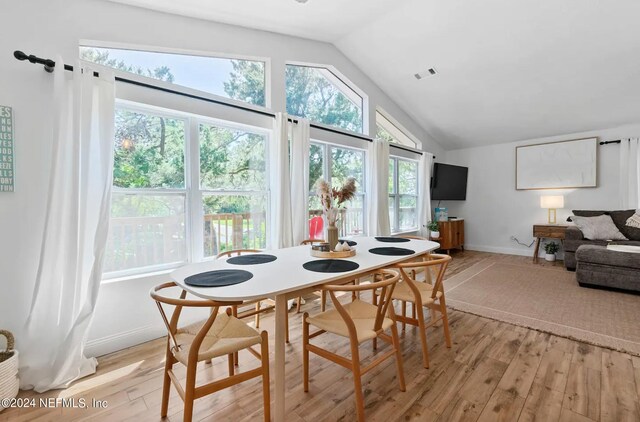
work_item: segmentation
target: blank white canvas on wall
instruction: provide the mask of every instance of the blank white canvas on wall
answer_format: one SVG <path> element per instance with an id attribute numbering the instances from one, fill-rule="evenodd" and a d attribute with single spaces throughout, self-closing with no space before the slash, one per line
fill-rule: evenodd
<path id="1" fill-rule="evenodd" d="M 589 187 L 597 187 L 597 138 L 589 138 L 576 140 L 516 147 L 516 190 L 537 189 L 551 189 Z"/>

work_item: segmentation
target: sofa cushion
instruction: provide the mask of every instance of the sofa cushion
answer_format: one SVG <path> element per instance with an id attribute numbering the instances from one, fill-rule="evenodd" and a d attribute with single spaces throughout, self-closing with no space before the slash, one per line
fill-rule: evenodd
<path id="1" fill-rule="evenodd" d="M 601 210 L 571 210 L 575 216 L 590 217 L 599 216 L 605 214 L 607 214 L 611 216 L 614 223 L 620 231 L 627 239 L 640 241 L 640 228 L 631 227 L 626 225 L 626 220 L 635 213 L 635 210 L 599 211 Z"/>
<path id="2" fill-rule="evenodd" d="M 635 214 L 635 210 L 625 210 L 623 211 L 612 211 L 610 214 L 614 222 L 619 229 L 628 239 L 632 240 L 636 240 L 640 241 L 640 228 L 629 226 L 626 223 L 629 218 Z"/>
<path id="3" fill-rule="evenodd" d="M 588 210 L 572 210 L 573 215 L 577 216 L 590 217 L 597 216 L 609 213 L 609 211 Z"/>
<path id="4" fill-rule="evenodd" d="M 563 246 L 563 250 L 566 252 L 576 252 L 579 247 L 583 245 L 590 245 L 605 246 L 605 247 L 609 244 L 615 244 L 636 246 L 640 246 L 640 241 L 624 240 L 614 241 L 610 242 L 603 240 L 591 240 L 583 239 L 579 240 L 575 239 L 570 239 L 572 240 L 565 239 Z"/>
<path id="5" fill-rule="evenodd" d="M 585 239 L 594 240 L 628 240 L 620 231 L 613 221 L 610 215 L 601 215 L 599 216 L 587 217 L 579 216 L 575 216 L 571 219 L 579 228 L 582 232 Z"/>
<path id="6" fill-rule="evenodd" d="M 631 268 L 640 270 L 640 254 L 614 251 L 608 250 L 606 247 L 593 245 L 583 245 L 576 252 L 576 258 L 578 262 L 578 268 L 580 268 L 581 263 L 585 262 L 586 263 L 597 264 L 610 267 L 620 267 Z"/>

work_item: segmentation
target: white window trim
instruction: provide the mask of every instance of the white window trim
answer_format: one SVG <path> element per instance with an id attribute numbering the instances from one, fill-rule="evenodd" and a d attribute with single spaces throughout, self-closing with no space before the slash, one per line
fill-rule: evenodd
<path id="1" fill-rule="evenodd" d="M 352 98 L 354 92 L 361 100 L 362 132 L 354 132 L 341 128 L 331 126 L 318 122 L 313 121 L 313 124 L 321 125 L 333 129 L 365 136 L 370 134 L 369 130 L 370 124 L 368 126 L 370 105 L 369 96 L 361 89 L 341 72 L 331 65 L 296 61 L 285 61 L 285 68 L 289 65 L 294 66 L 314 68 L 318 69 L 327 78 L 327 72 L 333 75 L 328 79 L 339 91 L 348 98 Z M 346 92 L 344 88 L 341 84 L 343 84 L 352 92 Z M 284 82 L 286 87 L 286 79 Z"/>
<path id="2" fill-rule="evenodd" d="M 367 162 L 367 150 L 360 148 L 354 147 L 349 144 L 330 142 L 311 137 L 310 145 L 318 145 L 323 147 L 323 179 L 331 184 L 331 174 L 332 162 L 331 149 L 332 147 L 360 152 L 363 153 L 363 177 L 361 189 L 356 192 L 356 196 L 362 196 L 363 212 L 363 234 L 368 233 L 367 220 L 364 216 L 366 215 L 368 206 L 367 201 L 369 196 L 368 196 L 366 191 L 367 181 L 367 174 L 366 170 Z M 308 192 L 308 197 L 309 199 L 316 195 L 311 189 Z"/>
<path id="3" fill-rule="evenodd" d="M 422 142 L 409 131 L 396 119 L 383 109 L 380 107 L 376 107 L 376 126 L 379 125 L 392 135 L 399 143 L 401 145 L 414 149 L 418 152 L 421 152 L 422 146 Z M 409 139 L 414 144 L 410 145 L 403 142 L 397 135 L 397 133 Z M 382 125 L 378 118 L 378 114 L 391 125 L 391 128 L 386 127 L 384 123 Z"/>
<path id="4" fill-rule="evenodd" d="M 127 188 L 113 187 L 111 192 L 116 193 L 136 195 L 179 195 L 185 197 L 185 260 L 181 261 L 108 272 L 102 274 L 102 283 L 109 283 L 147 277 L 155 274 L 167 272 L 189 263 L 198 262 L 215 259 L 215 257 L 204 257 L 204 247 L 203 194 L 212 195 L 258 195 L 266 197 L 266 210 L 265 221 L 270 221 L 271 205 L 271 195 L 268 182 L 268 178 L 270 173 L 269 152 L 272 131 L 262 127 L 249 125 L 191 113 L 135 102 L 128 100 L 116 99 L 116 108 L 121 108 L 141 113 L 184 121 L 185 135 L 184 169 L 185 173 L 185 188 Z M 202 188 L 200 184 L 199 127 L 202 124 L 215 126 L 232 130 L 244 130 L 265 136 L 265 174 L 267 178 L 264 190 L 230 190 Z M 266 229 L 266 247 L 270 248 L 268 223 Z"/>
<path id="5" fill-rule="evenodd" d="M 80 47 L 112 49 L 120 49 L 154 53 L 161 53 L 191 56 L 215 58 L 219 59 L 255 61 L 264 63 L 265 91 L 265 105 L 261 106 L 237 100 L 177 84 L 167 82 L 120 70 L 107 67 L 115 72 L 117 76 L 124 78 L 136 80 L 150 84 L 156 84 L 163 87 L 197 95 L 208 97 L 217 101 L 226 102 L 259 109 L 269 110 L 272 105 L 272 89 L 271 85 L 272 73 L 272 61 L 270 57 L 265 57 L 214 52 L 199 50 L 183 49 L 137 44 L 112 42 L 96 40 L 81 39 L 78 44 L 78 52 Z M 101 66 L 95 63 L 88 62 L 95 66 Z"/>
<path id="6" fill-rule="evenodd" d="M 418 192 L 420 192 L 420 184 L 421 182 L 418 177 L 418 163 L 417 161 L 394 155 L 390 155 L 390 160 L 394 160 L 393 173 L 393 189 L 394 193 L 389 192 L 390 202 L 393 201 L 394 217 L 393 221 L 390 221 L 391 229 L 391 233 L 395 235 L 405 233 L 410 233 L 418 231 L 419 227 L 417 226 L 409 228 L 399 228 L 400 214 L 400 201 L 401 197 L 414 197 L 416 200 L 416 212 L 417 214 Z M 411 194 L 403 194 L 399 192 L 399 167 L 398 163 L 401 161 L 416 163 L 416 186 L 417 192 L 415 195 Z"/>

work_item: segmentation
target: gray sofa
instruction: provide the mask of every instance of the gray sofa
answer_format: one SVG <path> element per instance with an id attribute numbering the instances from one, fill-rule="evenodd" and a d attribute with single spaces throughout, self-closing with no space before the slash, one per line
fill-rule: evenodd
<path id="1" fill-rule="evenodd" d="M 622 290 L 633 292 L 640 292 L 640 253 L 633 253 L 613 251 L 608 249 L 604 246 L 590 245 L 581 245 L 577 251 L 576 255 L 578 263 L 576 274 L 576 279 L 580 286 Z"/>
<path id="2" fill-rule="evenodd" d="M 605 240 L 589 240 L 584 238 L 581 231 L 576 226 L 569 226 L 566 232 L 564 244 L 564 261 L 566 269 L 571 271 L 575 271 L 577 265 L 576 252 L 581 245 L 588 245 L 605 246 L 609 243 L 622 244 L 640 246 L 640 229 L 626 226 L 627 219 L 633 215 L 635 210 L 602 211 L 580 210 L 573 210 L 573 214 L 577 216 L 598 216 L 604 214 L 609 214 L 617 228 L 630 240 L 619 240 L 612 242 L 608 242 Z"/>

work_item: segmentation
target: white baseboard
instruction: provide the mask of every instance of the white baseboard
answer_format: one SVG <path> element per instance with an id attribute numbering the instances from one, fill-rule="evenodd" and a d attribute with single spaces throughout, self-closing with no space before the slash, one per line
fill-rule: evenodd
<path id="1" fill-rule="evenodd" d="M 503 254 L 523 256 L 533 256 L 533 248 L 529 249 L 523 249 L 498 247 L 483 245 L 471 245 L 465 244 L 464 246 L 465 250 L 470 250 L 486 252 Z M 544 257 L 544 250 L 541 249 L 539 253 L 539 257 Z M 562 252 L 558 254 L 558 259 L 562 259 L 563 255 Z"/>
<path id="2" fill-rule="evenodd" d="M 84 352 L 87 357 L 97 357 L 149 341 L 166 335 L 166 328 L 162 325 L 151 324 L 146 326 L 139 327 L 131 330 L 88 341 L 85 347 Z"/>

